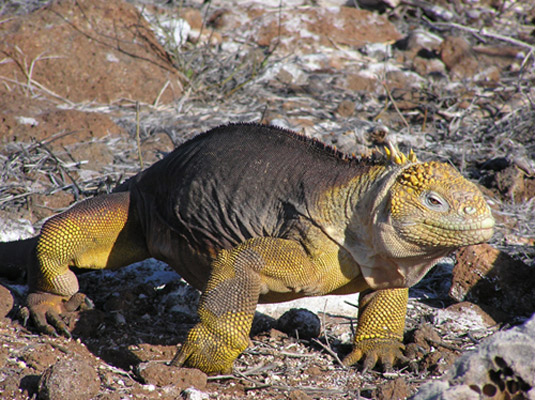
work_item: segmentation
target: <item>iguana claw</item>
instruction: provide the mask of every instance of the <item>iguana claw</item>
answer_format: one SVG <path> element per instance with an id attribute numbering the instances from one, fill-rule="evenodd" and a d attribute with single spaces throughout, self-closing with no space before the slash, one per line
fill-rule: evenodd
<path id="1" fill-rule="evenodd" d="M 349 366 L 353 365 L 362 360 L 362 366 L 364 370 L 373 369 L 379 362 L 385 371 L 389 371 L 392 370 L 394 364 L 398 363 L 405 364 L 408 360 L 403 353 L 404 345 L 399 341 L 395 339 L 382 338 L 380 339 L 368 339 L 360 341 L 354 344 L 354 347 L 352 352 L 344 358 L 343 363 L 344 365 Z"/>
<path id="2" fill-rule="evenodd" d="M 61 335 L 70 338 L 71 334 L 69 327 L 65 321 L 77 311 L 89 310 L 93 308 L 93 303 L 85 294 L 77 293 L 70 297 L 63 296 L 42 292 L 35 292 L 28 295 L 27 302 L 27 306 L 21 310 L 25 325 L 29 316 L 38 331 L 53 336 Z"/>
<path id="3" fill-rule="evenodd" d="M 219 336 L 208 329 L 202 323 L 198 323 L 189 333 L 186 341 L 170 363 L 172 366 L 196 368 L 210 375 L 223 374 L 231 374 L 234 361 L 237 357 L 247 346 L 248 342 L 243 346 L 237 348 L 234 343 L 228 343 Z"/>

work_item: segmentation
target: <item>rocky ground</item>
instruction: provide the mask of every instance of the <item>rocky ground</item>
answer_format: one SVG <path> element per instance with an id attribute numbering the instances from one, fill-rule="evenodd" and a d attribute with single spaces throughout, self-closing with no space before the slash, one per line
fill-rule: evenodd
<path id="1" fill-rule="evenodd" d="M 296 339 L 277 319 L 281 310 L 263 309 L 252 331 L 252 345 L 238 360 L 233 376 L 207 377 L 197 371 L 166 367 L 194 320 L 198 295 L 165 266 L 152 260 L 114 272 L 88 272 L 80 275 L 81 289 L 95 301 L 96 309 L 79 315 L 72 323 L 73 339 L 39 336 L 23 325 L 18 311 L 27 289 L 22 282 L 2 279 L 0 289 L 0 392 L 5 399 L 42 399 L 279 398 L 405 398 L 414 394 L 422 384 L 441 377 L 457 358 L 485 339 L 522 322 L 535 311 L 534 275 L 535 167 L 535 7 L 531 1 L 481 0 L 435 1 L 413 0 L 318 1 L 118 1 L 95 0 L 26 1 L 8 0 L 0 5 L 0 241 L 32 236 L 45 219 L 81 199 L 107 192 L 190 137 L 224 122 L 251 121 L 280 125 L 325 141 L 348 153 L 365 154 L 391 140 L 405 151 L 412 148 L 420 159 L 448 161 L 483 189 L 497 219 L 497 230 L 490 246 L 475 246 L 448 258 L 411 291 L 405 342 L 412 362 L 391 372 L 342 368 L 338 359 L 350 350 L 353 307 L 336 298 L 316 307 L 304 325 L 321 324 L 318 337 Z M 480 389 L 469 386 L 476 398 L 532 397 L 535 383 L 524 377 L 504 386 L 500 377 Z M 519 373 L 500 367 L 505 375 Z"/>

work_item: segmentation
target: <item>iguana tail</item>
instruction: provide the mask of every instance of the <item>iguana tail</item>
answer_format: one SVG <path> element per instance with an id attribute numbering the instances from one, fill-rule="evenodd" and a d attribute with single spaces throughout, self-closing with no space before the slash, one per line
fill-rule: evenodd
<path id="1" fill-rule="evenodd" d="M 29 266 L 31 258 L 37 243 L 38 237 L 32 237 L 34 238 L 9 242 L 0 242 L 0 277 L 4 277 L 13 280 L 27 276 L 27 267 Z"/>

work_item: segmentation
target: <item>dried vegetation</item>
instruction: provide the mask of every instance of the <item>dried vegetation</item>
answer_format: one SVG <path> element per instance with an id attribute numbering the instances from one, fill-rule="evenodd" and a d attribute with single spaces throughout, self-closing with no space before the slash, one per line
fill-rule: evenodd
<path id="1" fill-rule="evenodd" d="M 290 50 L 279 33 L 283 18 L 294 7 L 240 6 L 240 2 L 133 2 L 158 33 L 181 79 L 182 93 L 175 101 L 163 101 L 160 95 L 169 88 L 165 81 L 151 103 L 122 98 L 105 103 L 91 100 L 75 102 L 45 82 L 36 80 L 33 72 L 49 54 L 30 58 L 18 48 L 24 80 L 1 74 L 0 83 L 5 94 L 0 119 L 4 125 L 0 154 L 0 224 L 27 218 L 37 230 L 44 219 L 75 201 L 107 191 L 192 136 L 224 122 L 249 121 L 279 124 L 318 138 L 351 153 L 364 153 L 390 139 L 406 150 L 413 148 L 420 158 L 450 161 L 485 190 L 499 223 L 493 244 L 533 266 L 535 221 L 535 8 L 530 1 L 457 1 L 376 1 L 367 1 L 373 13 L 380 13 L 397 28 L 402 39 L 388 45 L 372 44 L 355 47 L 331 43 Z M 4 368 L 0 388 L 15 399 L 34 398 L 38 389 L 37 381 L 43 370 L 65 355 L 82 357 L 97 370 L 102 384 L 97 399 L 142 398 L 284 398 L 403 398 L 415 392 L 420 384 L 442 374 L 457 356 L 500 328 L 462 318 L 443 309 L 453 301 L 447 296 L 452 262 L 446 262 L 412 290 L 407 323 L 407 347 L 414 361 L 396 372 L 364 371 L 343 368 L 336 359 L 347 351 L 353 320 L 325 313 L 319 340 L 298 340 L 272 329 L 254 336 L 253 344 L 237 362 L 235 375 L 209 378 L 196 393 L 174 384 L 159 386 L 150 380 L 143 382 L 136 370 L 140 363 L 169 359 L 195 319 L 190 314 L 173 312 L 169 299 L 184 291 L 182 283 L 166 281 L 163 285 L 136 280 L 140 273 L 152 268 L 168 274 L 164 265 L 135 267 L 118 276 L 83 274 L 81 284 L 100 309 L 81 321 L 77 341 L 38 337 L 18 324 L 15 310 L 0 328 L 0 368 Z M 76 123 L 34 136 L 29 127 L 45 126 L 44 114 L 58 111 L 105 116 L 118 126 L 119 133 L 77 137 Z M 0 27 L 16 16 L 33 12 L 49 2 L 8 0 L 0 9 Z M 266 14 L 278 16 L 270 46 L 259 45 L 254 23 L 241 23 L 246 17 L 260 25 Z M 176 36 L 177 27 L 168 23 L 182 15 L 192 28 L 188 36 Z M 17 304 L 21 303 L 24 287 L 10 285 Z M 0 55 L 0 66 L 11 60 L 5 52 Z M 316 7 L 315 2 L 303 1 L 304 7 Z M 18 109 L 7 102 L 21 102 Z"/>

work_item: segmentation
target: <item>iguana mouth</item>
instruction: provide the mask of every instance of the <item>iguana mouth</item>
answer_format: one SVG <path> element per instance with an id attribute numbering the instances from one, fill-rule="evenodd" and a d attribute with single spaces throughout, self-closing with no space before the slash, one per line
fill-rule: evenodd
<path id="1" fill-rule="evenodd" d="M 445 223 L 441 221 L 437 220 L 433 220 L 427 219 L 423 221 L 424 224 L 431 227 L 436 228 L 442 229 L 448 231 L 471 232 L 469 231 L 482 231 L 494 228 L 495 222 L 493 216 L 489 216 L 482 220 L 478 220 L 468 223 L 454 223 L 456 222 L 449 223 Z"/>
<path id="2" fill-rule="evenodd" d="M 400 231 L 401 235 L 410 241 L 422 245 L 427 244 L 433 247 L 437 246 L 442 247 L 454 247 L 462 245 L 467 245 L 479 243 L 489 240 L 493 234 L 495 222 L 491 215 L 481 220 L 468 223 L 443 222 L 426 220 L 406 223 L 402 224 Z"/>
<path id="3" fill-rule="evenodd" d="M 445 223 L 441 221 L 426 219 L 420 222 L 416 221 L 404 222 L 400 225 L 404 228 L 412 227 L 421 224 L 431 227 L 436 228 L 447 231 L 457 231 L 462 232 L 477 231 L 482 230 L 493 229 L 495 225 L 495 221 L 492 216 L 488 216 L 488 217 L 482 220 L 473 222 L 468 224 L 466 223 Z"/>

